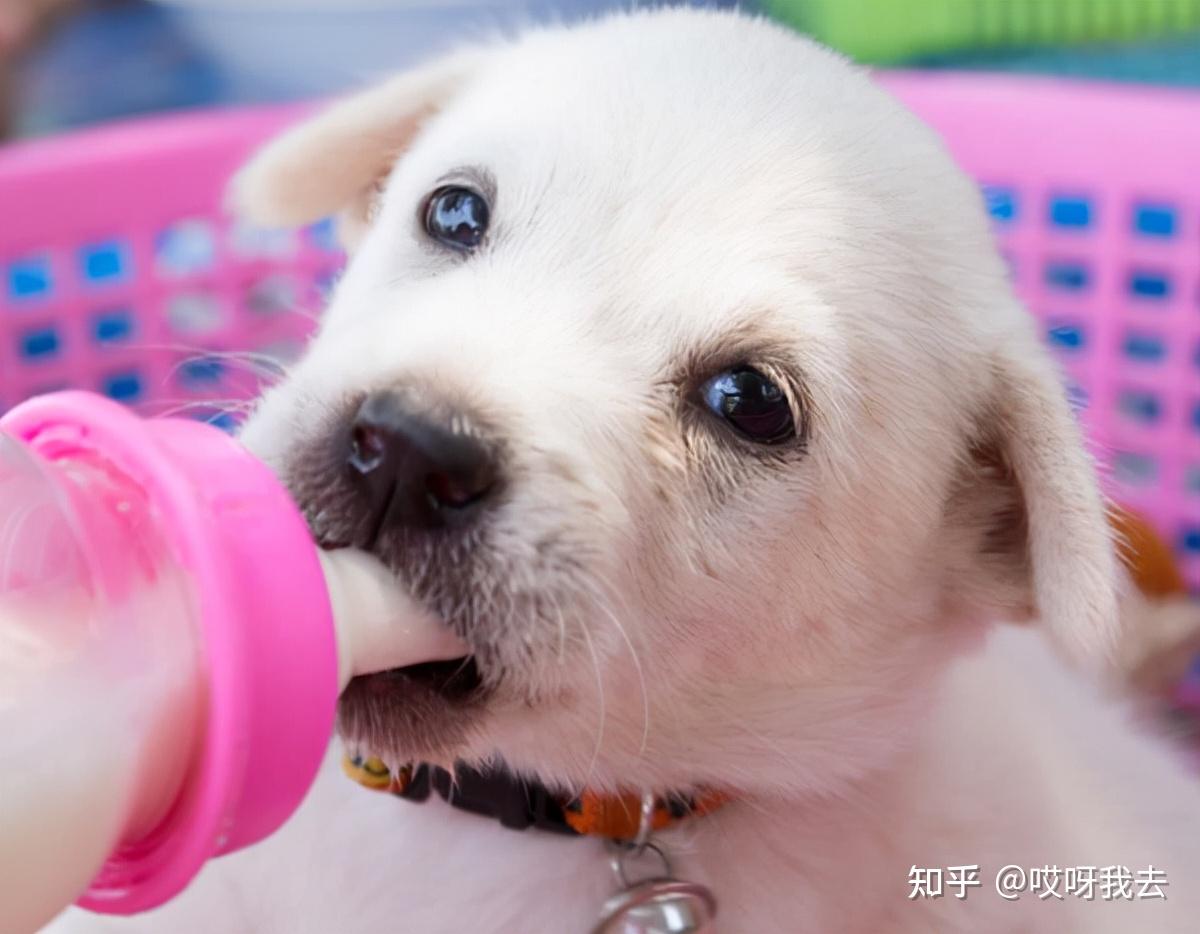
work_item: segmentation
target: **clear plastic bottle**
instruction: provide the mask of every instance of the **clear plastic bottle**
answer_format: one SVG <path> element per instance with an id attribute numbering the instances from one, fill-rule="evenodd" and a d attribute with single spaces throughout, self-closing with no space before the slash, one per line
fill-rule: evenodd
<path id="1" fill-rule="evenodd" d="M 466 648 L 435 620 L 417 610 L 382 566 L 360 551 L 319 552 L 291 500 L 269 470 L 224 433 L 203 424 L 175 419 L 143 420 L 110 401 L 85 393 L 62 393 L 31 400 L 0 418 L 0 931 L 33 931 L 73 901 L 96 911 L 131 913 L 157 906 L 181 890 L 210 857 L 249 845 L 274 831 L 298 806 L 314 777 L 332 732 L 336 697 L 351 675 L 465 654 Z"/>

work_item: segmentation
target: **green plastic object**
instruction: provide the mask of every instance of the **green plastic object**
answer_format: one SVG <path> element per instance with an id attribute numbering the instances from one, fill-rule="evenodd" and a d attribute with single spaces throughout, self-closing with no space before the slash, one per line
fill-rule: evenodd
<path id="1" fill-rule="evenodd" d="M 892 63 L 931 54 L 970 49 L 991 49 L 1054 45 L 1071 45 L 1172 35 L 1200 29 L 1200 0 L 763 0 L 764 9 L 772 16 L 863 62 Z"/>

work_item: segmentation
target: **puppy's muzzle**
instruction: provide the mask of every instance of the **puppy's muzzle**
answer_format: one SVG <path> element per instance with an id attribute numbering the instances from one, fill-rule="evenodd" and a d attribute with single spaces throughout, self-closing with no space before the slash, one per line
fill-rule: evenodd
<path id="1" fill-rule="evenodd" d="M 500 467 L 492 447 L 471 429 L 471 420 L 463 413 L 426 410 L 401 391 L 386 390 L 368 394 L 353 417 L 346 455 L 352 477 L 358 486 L 372 544 L 387 529 L 429 530 L 464 527 L 478 520 L 500 488 Z"/>

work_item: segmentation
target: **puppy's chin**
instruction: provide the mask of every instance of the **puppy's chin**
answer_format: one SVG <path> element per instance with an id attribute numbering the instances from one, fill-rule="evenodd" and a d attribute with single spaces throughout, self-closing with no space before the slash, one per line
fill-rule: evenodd
<path id="1" fill-rule="evenodd" d="M 431 662 L 353 678 L 339 699 L 338 730 L 351 750 L 359 754 L 379 756 L 390 763 L 413 761 L 450 762 L 483 720 L 491 689 L 484 685 L 473 658 Z"/>

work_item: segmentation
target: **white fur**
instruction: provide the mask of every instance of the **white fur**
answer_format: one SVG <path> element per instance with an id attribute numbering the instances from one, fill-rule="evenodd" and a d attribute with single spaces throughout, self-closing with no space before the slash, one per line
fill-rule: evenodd
<path id="1" fill-rule="evenodd" d="M 235 199 L 259 219 L 292 223 L 340 211 L 355 254 L 309 355 L 264 401 L 245 439 L 282 470 L 333 399 L 396 381 L 435 380 L 502 412 L 522 478 L 498 535 L 517 578 L 553 594 L 562 612 L 562 644 L 528 628 L 538 663 L 517 675 L 456 755 L 493 758 L 561 787 L 735 788 L 739 801 L 663 835 L 682 877 L 712 885 L 721 903 L 720 932 L 1073 932 L 1192 932 L 1200 919 L 1191 884 L 1200 868 L 1200 792 L 1171 749 L 1135 728 L 1128 713 L 1059 657 L 1100 666 L 1116 640 L 1116 569 L 1096 485 L 1053 369 L 1007 285 L 972 184 L 947 159 L 934 135 L 840 58 L 761 20 L 679 11 L 621 17 L 470 52 L 367 92 L 271 145 L 239 178 Z M 70 914 L 55 931 L 256 931 L 585 932 L 612 883 L 601 843 L 512 832 L 433 803 L 417 806 L 364 792 L 329 768 L 294 821 L 254 850 L 214 862 L 184 896 L 155 914 L 121 923 Z M 765 342 L 799 374 L 811 431 L 807 455 L 765 467 L 707 425 L 684 420 L 673 375 L 688 356 Z M 1166 902 L 1003 901 L 990 882 L 1006 864 L 1162 866 L 1171 881 Z M 497 181 L 492 249 L 461 263 L 421 243 L 416 207 L 444 174 L 463 166 L 484 167 Z M 909 867 L 981 863 L 984 884 L 965 900 L 908 901 Z M 522 563 L 535 536 L 552 532 L 573 546 L 586 576 Z M 1005 509 L 1027 522 L 1028 537 L 986 545 Z M 1038 616 L 1037 627 L 987 624 Z"/>

